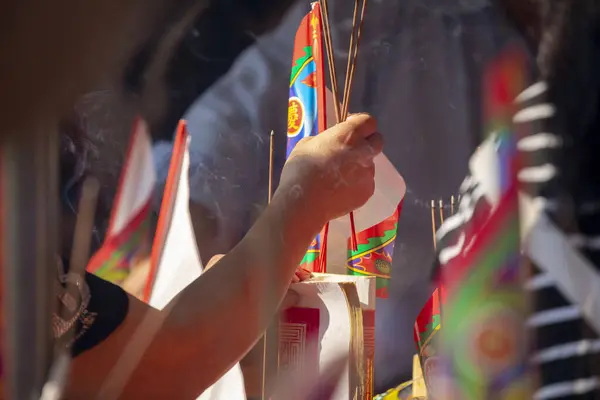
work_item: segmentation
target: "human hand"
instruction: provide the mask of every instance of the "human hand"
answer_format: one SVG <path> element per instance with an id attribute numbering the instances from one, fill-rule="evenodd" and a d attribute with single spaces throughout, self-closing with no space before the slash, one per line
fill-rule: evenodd
<path id="1" fill-rule="evenodd" d="M 305 210 L 307 216 L 320 219 L 320 225 L 346 214 L 360 207 L 370 198 L 374 191 L 374 157 L 382 151 L 383 143 L 382 135 L 378 133 L 375 119 L 367 114 L 357 114 L 349 117 L 347 121 L 339 124 L 316 136 L 302 139 L 291 153 L 284 167 L 279 186 L 273 200 L 283 201 L 285 205 Z"/>

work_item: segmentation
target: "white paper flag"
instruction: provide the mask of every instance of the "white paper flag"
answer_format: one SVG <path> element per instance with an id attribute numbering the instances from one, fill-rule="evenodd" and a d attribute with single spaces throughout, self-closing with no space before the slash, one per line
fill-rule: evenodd
<path id="1" fill-rule="evenodd" d="M 189 139 L 184 121 L 181 121 L 176 135 L 168 178 L 166 183 L 153 250 L 151 272 L 145 294 L 149 304 L 158 309 L 162 309 L 179 293 L 201 275 L 203 269 L 198 252 L 189 209 L 189 179 L 188 175 L 189 167 Z M 201 395 L 198 399 L 203 400 L 246 400 L 244 381 L 240 366 L 237 364 Z"/>

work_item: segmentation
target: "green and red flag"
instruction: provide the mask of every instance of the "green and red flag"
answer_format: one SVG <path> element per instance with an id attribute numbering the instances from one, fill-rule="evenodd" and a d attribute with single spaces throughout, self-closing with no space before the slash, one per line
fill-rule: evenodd
<path id="1" fill-rule="evenodd" d="M 419 314 L 415 322 L 413 330 L 414 340 L 417 346 L 418 354 L 425 382 L 428 392 L 435 393 L 436 389 L 434 384 L 436 375 L 439 369 L 439 348 L 438 344 L 439 338 L 438 334 L 441 328 L 441 318 L 442 288 L 438 286 Z"/>
<path id="2" fill-rule="evenodd" d="M 103 279 L 119 285 L 123 283 L 130 273 L 132 267 L 150 256 L 152 234 L 151 213 L 151 203 L 156 179 L 152 155 L 152 144 L 146 123 L 139 116 L 134 123 L 129 146 L 112 210 L 109 227 L 103 245 L 94 255 L 87 266 L 87 270 Z"/>
<path id="3" fill-rule="evenodd" d="M 366 276 L 372 276 L 376 277 L 376 294 L 378 298 L 387 298 L 389 282 L 391 276 L 392 262 L 395 242 L 397 234 L 398 220 L 402 207 L 402 201 L 395 212 L 388 218 L 370 228 L 357 233 L 357 246 L 356 250 L 352 249 L 350 239 L 348 239 L 348 248 L 347 271 L 349 275 Z"/>

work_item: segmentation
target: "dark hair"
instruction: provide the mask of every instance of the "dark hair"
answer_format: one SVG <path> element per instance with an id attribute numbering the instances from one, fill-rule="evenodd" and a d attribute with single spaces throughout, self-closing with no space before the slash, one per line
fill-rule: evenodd
<path id="1" fill-rule="evenodd" d="M 554 195 L 569 199 L 575 205 L 586 201 L 600 199 L 600 181 L 597 177 L 597 171 L 600 171 L 600 158 L 596 154 L 600 145 L 600 101 L 600 13 L 600 2 L 596 0 L 497 0 L 498 4 L 506 13 L 509 20 L 528 40 L 537 56 L 540 78 L 548 82 L 547 100 L 555 106 L 556 112 L 554 117 L 543 122 L 545 131 L 560 135 L 564 145 L 561 150 L 551 156 L 561 172 L 555 183 L 558 190 Z"/>
<path id="2" fill-rule="evenodd" d="M 590 201 L 596 202 L 600 200 L 600 180 L 598 176 L 600 169 L 600 100 L 600 11 L 600 3 L 596 0 L 538 0 L 541 19 L 541 33 L 538 54 L 538 65 L 542 78 L 548 82 L 548 99 L 556 108 L 555 117 L 545 122 L 546 130 L 561 136 L 564 147 L 554 155 L 556 164 L 561 172 L 558 178 L 559 195 L 578 208 L 584 203 Z M 585 230 L 585 221 L 577 217 L 575 212 L 570 215 L 577 220 L 577 228 Z"/>

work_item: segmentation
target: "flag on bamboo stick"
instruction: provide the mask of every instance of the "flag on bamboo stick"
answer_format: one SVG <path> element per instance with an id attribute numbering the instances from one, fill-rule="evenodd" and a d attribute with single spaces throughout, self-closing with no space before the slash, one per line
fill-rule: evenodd
<path id="1" fill-rule="evenodd" d="M 132 266 L 149 256 L 151 235 L 151 203 L 156 179 L 152 158 L 152 145 L 147 125 L 143 119 L 137 117 L 133 125 L 130 142 L 113 206 L 108 230 L 102 246 L 94 255 L 88 264 L 87 271 L 115 284 L 122 284 L 131 272 Z"/>
<path id="2" fill-rule="evenodd" d="M 185 121 L 181 120 L 178 125 L 174 141 L 171 159 L 152 247 L 152 253 L 150 261 L 150 269 L 143 292 L 143 300 L 154 307 L 161 309 L 166 306 L 171 299 L 193 281 L 201 275 L 202 268 L 189 211 L 189 181 L 188 172 L 189 168 L 188 137 Z"/>
<path id="3" fill-rule="evenodd" d="M 319 3 L 312 3 L 310 12 L 303 18 L 297 31 L 294 43 L 293 57 L 288 104 L 287 151 L 288 157 L 296 144 L 303 138 L 316 135 L 325 130 L 327 126 L 324 75 L 324 60 L 322 52 L 322 27 L 320 7 Z M 318 272 L 324 272 L 320 260 L 322 241 L 322 234 L 314 239 L 301 262 L 301 266 L 310 270 Z"/>
<path id="4" fill-rule="evenodd" d="M 150 262 L 150 269 L 143 293 L 143 300 L 155 308 L 162 309 L 178 294 L 199 277 L 203 271 L 189 210 L 189 139 L 185 121 L 180 121 L 177 130 L 173 146 L 171 161 L 163 195 L 159 218 L 152 248 L 152 254 Z M 203 400 L 232 399 L 246 399 L 243 376 L 239 364 L 236 364 L 214 384 L 203 392 L 198 399 Z"/>
<path id="5" fill-rule="evenodd" d="M 348 251 L 347 270 L 349 275 L 366 276 L 372 276 L 376 277 L 377 297 L 382 298 L 388 298 L 388 289 L 392 266 L 392 260 L 397 232 L 398 222 L 402 207 L 402 201 L 394 213 L 388 218 L 372 227 L 357 233 L 357 247 L 355 251 L 351 245 L 351 239 L 348 239 Z"/>

